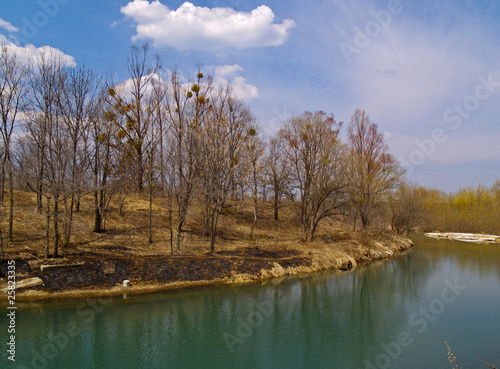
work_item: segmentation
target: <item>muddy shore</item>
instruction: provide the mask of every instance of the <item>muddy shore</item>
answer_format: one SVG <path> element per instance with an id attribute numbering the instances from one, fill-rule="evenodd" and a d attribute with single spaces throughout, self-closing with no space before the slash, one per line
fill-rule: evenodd
<path id="1" fill-rule="evenodd" d="M 71 258 L 42 260 L 24 257 L 12 258 L 16 263 L 16 301 L 36 301 L 50 299 L 80 298 L 128 294 L 133 295 L 175 289 L 195 287 L 218 284 L 236 284 L 256 282 L 272 278 L 302 274 L 331 269 L 348 270 L 364 263 L 396 256 L 414 246 L 411 240 L 391 234 L 384 234 L 377 237 L 358 240 L 347 239 L 334 242 L 326 242 L 298 245 L 294 248 L 277 250 L 245 247 L 235 250 L 202 255 L 170 256 L 161 255 L 133 256 L 120 255 L 104 257 L 98 254 L 86 253 L 71 256 Z M 0 266 L 0 289 L 6 290 L 7 259 Z M 123 287 L 123 280 L 130 280 L 130 287 Z M 23 287 L 23 282 L 34 282 Z M 6 304 L 5 298 L 1 303 Z"/>

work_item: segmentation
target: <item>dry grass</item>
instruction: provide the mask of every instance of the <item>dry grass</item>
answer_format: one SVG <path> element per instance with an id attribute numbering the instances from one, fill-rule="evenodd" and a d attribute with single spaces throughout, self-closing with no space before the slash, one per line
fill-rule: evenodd
<path id="1" fill-rule="evenodd" d="M 373 253 L 386 253 L 388 248 L 379 242 L 386 243 L 392 236 L 385 233 L 371 233 L 368 237 L 360 232 L 350 232 L 340 219 L 327 219 L 319 225 L 314 242 L 301 243 L 301 227 L 296 218 L 295 209 L 289 206 L 281 209 L 279 222 L 274 220 L 272 205 L 265 203 L 260 205 L 259 218 L 255 226 L 253 239 L 250 238 L 250 230 L 253 217 L 253 210 L 251 202 L 241 202 L 235 203 L 230 202 L 220 217 L 216 247 L 216 252 L 238 250 L 247 247 L 259 248 L 269 250 L 281 250 L 295 249 L 313 255 L 319 255 L 326 260 L 343 264 L 366 260 L 373 258 Z M 71 243 L 63 253 L 68 256 L 77 254 L 88 253 L 118 256 L 170 255 L 170 233 L 166 205 L 163 199 L 155 198 L 153 204 L 153 244 L 148 244 L 148 214 L 149 204 L 147 196 L 137 195 L 130 196 L 126 199 L 123 216 L 119 216 L 117 203 L 112 202 L 108 212 L 106 223 L 106 231 L 98 234 L 93 232 L 93 198 L 91 194 L 82 198 L 80 211 L 75 213 Z M 14 241 L 5 248 L 6 257 L 33 255 L 38 258 L 43 258 L 45 246 L 45 214 L 36 213 L 36 194 L 19 191 L 15 191 L 14 225 Z M 201 206 L 195 202 L 191 206 L 182 237 L 182 252 L 186 255 L 205 255 L 210 249 L 209 238 L 203 234 L 203 220 Z M 8 225 L 5 215 L 0 225 L 4 231 Z M 51 238 L 53 232 L 51 223 Z"/>
<path id="2" fill-rule="evenodd" d="M 283 208 L 280 214 L 280 221 L 275 221 L 272 207 L 268 204 L 261 204 L 259 218 L 255 226 L 253 240 L 250 235 L 253 218 L 253 208 L 250 202 L 229 203 L 220 218 L 215 255 L 209 255 L 210 241 L 203 231 L 203 213 L 199 204 L 193 202 L 182 235 L 182 256 L 170 257 L 170 233 L 167 210 L 163 199 L 154 199 L 153 230 L 153 244 L 148 244 L 148 197 L 139 195 L 130 196 L 126 200 L 123 215 L 119 215 L 117 203 L 112 203 L 106 220 L 106 231 L 98 234 L 93 232 L 93 197 L 89 194 L 82 199 L 80 211 L 74 214 L 74 224 L 70 247 L 59 251 L 65 257 L 43 261 L 45 252 L 45 215 L 36 213 L 36 198 L 32 193 L 15 192 L 14 240 L 5 249 L 5 259 L 18 259 L 19 277 L 38 276 L 40 264 L 69 264 L 82 261 L 84 265 L 71 270 L 71 279 L 63 272 L 47 277 L 50 286 L 36 291 L 29 290 L 16 294 L 19 299 L 36 300 L 47 298 L 79 297 L 87 295 L 89 277 L 98 294 L 117 294 L 121 288 L 109 286 L 122 278 L 123 273 L 134 276 L 135 293 L 144 293 L 156 289 L 182 288 L 184 282 L 196 281 L 207 284 L 220 283 L 244 283 L 329 269 L 350 269 L 361 263 L 394 256 L 399 252 L 411 248 L 411 242 L 386 231 L 373 231 L 369 234 L 348 231 L 350 225 L 344 225 L 341 219 L 327 219 L 318 227 L 315 240 L 308 243 L 301 242 L 301 225 L 297 220 L 295 210 L 290 207 Z M 117 265 L 118 259 L 121 270 L 110 272 L 106 263 Z M 5 218 L 1 222 L 4 231 L 8 225 Z M 165 264 L 171 265 L 167 273 L 164 269 Z M 7 283 L 0 279 L 0 288 Z M 62 290 L 70 290 L 66 296 Z M 61 293 L 52 294 L 62 288 Z"/>
<path id="3" fill-rule="evenodd" d="M 455 369 L 461 369 L 458 365 L 455 357 L 450 347 L 447 343 L 446 341 L 444 342 L 447 349 L 448 356 L 448 360 L 450 361 L 451 366 Z M 480 360 L 490 368 L 492 369 L 496 369 L 496 367 L 492 365 L 485 360 L 483 358 L 479 357 Z"/>

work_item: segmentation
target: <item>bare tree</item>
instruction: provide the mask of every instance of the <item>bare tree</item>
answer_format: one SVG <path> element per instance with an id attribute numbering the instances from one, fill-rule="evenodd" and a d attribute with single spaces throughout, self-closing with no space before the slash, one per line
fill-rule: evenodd
<path id="1" fill-rule="evenodd" d="M 258 201 L 259 187 L 263 181 L 262 179 L 263 173 L 263 164 L 262 159 L 265 149 L 263 140 L 260 136 L 257 127 L 249 126 L 244 146 L 245 162 L 249 164 L 248 167 L 249 175 L 248 173 L 250 187 L 252 196 L 253 208 L 253 221 L 251 226 L 250 237 L 253 241 L 254 237 L 254 230 L 258 217 Z"/>
<path id="2" fill-rule="evenodd" d="M 157 73 L 160 67 L 158 58 L 152 68 L 147 67 L 147 55 L 150 47 L 146 44 L 140 48 L 132 46 L 126 63 L 130 77 L 128 81 L 117 86 L 110 86 L 108 91 L 113 103 L 114 112 L 126 119 L 116 119 L 115 122 L 119 128 L 118 136 L 122 139 L 126 139 L 128 145 L 133 149 L 135 162 L 135 178 L 137 190 L 142 193 L 144 186 L 144 176 L 146 168 L 146 153 L 151 143 L 151 138 L 149 134 L 151 129 L 153 111 L 148 108 L 147 99 L 151 89 L 151 81 L 157 77 Z"/>
<path id="3" fill-rule="evenodd" d="M 414 184 L 410 184 L 402 183 L 392 197 L 390 202 L 392 215 L 391 224 L 392 229 L 398 234 L 404 232 L 408 235 L 413 230 L 427 219 L 427 210 L 424 203 L 425 199 L 425 190 Z"/>
<path id="4" fill-rule="evenodd" d="M 92 190 L 94 198 L 94 223 L 93 232 L 99 233 L 105 231 L 106 227 L 106 218 L 107 210 L 113 194 L 110 178 L 113 174 L 115 167 L 114 162 L 116 159 L 116 145 L 113 144 L 117 137 L 117 129 L 114 123 L 116 118 L 115 113 L 108 111 L 104 112 L 102 108 L 105 104 L 106 98 L 104 92 L 100 92 L 99 107 L 90 121 L 90 142 L 92 142 L 89 155 L 89 160 L 91 161 L 92 183 Z"/>
<path id="5" fill-rule="evenodd" d="M 67 72 L 61 86 L 61 92 L 58 96 L 59 100 L 59 108 L 60 114 L 63 124 L 62 128 L 68 136 L 69 142 L 69 173 L 68 185 L 64 188 L 68 192 L 65 196 L 69 199 L 69 204 L 65 201 L 64 247 L 69 246 L 72 228 L 74 207 L 82 191 L 82 186 L 88 161 L 88 149 L 90 126 L 92 122 L 97 120 L 98 108 L 99 79 L 95 72 L 88 68 L 81 66 Z"/>
<path id="6" fill-rule="evenodd" d="M 351 200 L 353 205 L 354 227 L 356 223 L 356 217 L 359 216 L 364 230 L 369 226 L 373 218 L 374 209 L 386 198 L 390 191 L 398 186 L 404 173 L 397 161 L 388 151 L 388 147 L 384 142 L 383 135 L 379 133 L 377 125 L 371 121 L 367 114 L 363 111 L 356 109 L 352 117 L 348 128 L 350 165 L 350 171 L 349 175 L 351 179 L 350 190 Z"/>
<path id="7" fill-rule="evenodd" d="M 286 162 L 286 158 L 283 151 L 283 143 L 279 137 L 273 137 L 270 141 L 267 155 L 265 160 L 266 164 L 265 165 L 267 173 L 267 176 L 273 195 L 274 220 L 279 221 L 279 211 L 282 199 L 290 192 L 291 176 L 290 166 Z"/>
<path id="8" fill-rule="evenodd" d="M 166 107 L 167 118 L 170 126 L 169 131 L 172 136 L 173 144 L 173 156 L 175 171 L 175 176 L 171 181 L 176 200 L 176 224 L 175 228 L 177 253 L 181 254 L 181 236 L 182 228 L 186 219 L 190 203 L 200 179 L 203 162 L 200 152 L 200 132 L 210 109 L 210 95 L 212 88 L 212 78 L 204 76 L 200 71 L 197 75 L 197 80 L 189 88 L 182 84 L 180 74 L 174 71 L 171 75 Z"/>
<path id="9" fill-rule="evenodd" d="M 49 236 L 50 218 L 53 217 L 54 243 L 54 257 L 58 257 L 60 244 L 59 211 L 60 201 L 66 201 L 69 172 L 71 161 L 69 156 L 71 139 L 65 128 L 60 115 L 59 103 L 61 95 L 61 90 L 66 77 L 65 71 L 66 65 L 61 56 L 48 52 L 40 54 L 29 74 L 29 107 L 26 112 L 26 126 L 31 147 L 36 148 L 37 173 L 36 174 L 35 183 L 30 185 L 37 193 L 38 211 L 42 210 L 42 196 L 47 199 L 46 210 L 47 214 L 46 235 Z M 48 238 L 45 253 L 46 257 L 49 257 Z"/>
<path id="10" fill-rule="evenodd" d="M 244 144 L 251 134 L 255 135 L 255 129 L 251 126 L 255 119 L 246 106 L 240 101 L 231 96 L 231 91 L 229 87 L 219 91 L 216 102 L 210 112 L 202 127 L 203 183 L 203 189 L 206 201 L 210 239 L 210 246 L 211 252 L 215 252 L 215 243 L 218 220 L 224 206 L 226 199 L 232 188 L 233 173 L 236 167 L 243 162 L 243 157 Z"/>
<path id="11" fill-rule="evenodd" d="M 311 241 L 319 223 L 324 218 L 335 214 L 337 209 L 344 204 L 347 181 L 344 160 L 345 156 L 344 146 L 340 141 L 338 136 L 341 124 L 336 122 L 333 116 L 320 111 L 313 113 L 307 112 L 301 115 L 290 118 L 279 132 L 279 137 L 284 141 L 284 152 L 293 172 L 294 187 L 300 196 L 298 208 L 302 226 L 302 235 L 304 241 Z"/>
<path id="12" fill-rule="evenodd" d="M 0 110 L 1 122 L 0 131 L 2 138 L 4 154 L 3 160 L 2 171 L 6 168 L 9 190 L 9 211 L 7 237 L 9 242 L 13 240 L 13 222 L 14 208 L 13 185 L 12 160 L 11 144 L 13 132 L 17 115 L 20 110 L 26 91 L 26 76 L 27 68 L 16 58 L 16 54 L 10 56 L 7 47 L 3 44 L 0 51 Z M 0 199 L 3 206 L 4 188 L 3 175 L 0 191 Z"/>

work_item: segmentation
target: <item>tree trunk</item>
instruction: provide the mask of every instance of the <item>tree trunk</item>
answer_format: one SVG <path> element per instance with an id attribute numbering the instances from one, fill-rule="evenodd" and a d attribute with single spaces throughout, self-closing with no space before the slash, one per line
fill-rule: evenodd
<path id="1" fill-rule="evenodd" d="M 277 221 L 279 220 L 279 193 L 275 193 L 274 198 L 274 220 Z"/>
<path id="2" fill-rule="evenodd" d="M 49 257 L 50 237 L 50 198 L 47 199 L 46 219 L 46 231 L 45 238 L 46 236 L 45 255 L 45 259 L 48 259 Z"/>
<path id="3" fill-rule="evenodd" d="M 172 215 L 173 211 L 170 207 L 169 210 L 169 219 L 170 237 L 170 255 L 173 255 L 173 232 Z"/>
<path id="4" fill-rule="evenodd" d="M 219 212 L 216 209 L 213 214 L 212 212 L 211 219 L 211 237 L 210 241 L 211 253 L 214 253 L 215 251 L 216 228 L 217 226 Z"/>
<path id="5" fill-rule="evenodd" d="M 0 184 L 0 204 L 3 205 L 4 201 L 5 181 L 5 172 L 6 156 L 4 156 L 1 167 L 0 172 L 1 179 Z"/>
<path id="6" fill-rule="evenodd" d="M 73 214 L 75 201 L 74 196 L 71 196 L 69 210 L 69 214 L 67 214 L 66 219 L 67 217 L 66 226 L 64 230 L 65 242 L 64 240 L 63 247 L 65 248 L 69 247 L 72 229 Z M 65 200 L 65 204 L 66 206 L 66 202 Z"/>
<path id="7" fill-rule="evenodd" d="M 258 216 L 257 199 L 258 198 L 254 197 L 254 202 L 253 217 L 253 221 L 251 227 L 251 231 L 250 235 L 252 240 L 254 240 L 254 231 L 255 225 L 257 221 Z"/>
<path id="8" fill-rule="evenodd" d="M 39 165 L 36 182 L 37 180 L 37 212 L 42 215 L 43 209 L 43 183 L 42 181 L 44 173 L 43 159 L 43 153 L 39 153 L 40 156 L 38 165 Z"/>
<path id="9" fill-rule="evenodd" d="M 42 214 L 43 210 L 43 199 L 42 195 L 43 185 L 41 181 L 37 181 L 37 213 Z"/>
<path id="10" fill-rule="evenodd" d="M 7 160 L 7 167 L 9 187 L 9 215 L 8 234 L 8 238 L 9 242 L 13 242 L 13 228 L 14 206 L 13 184 L 12 171 L 12 165 L 10 157 L 10 155 Z M 3 192 L 3 187 L 2 189 L 2 194 Z"/>
<path id="11" fill-rule="evenodd" d="M 4 260 L 4 251 L 3 240 L 3 236 L 2 231 L 0 226 L 0 258 L 2 263 Z"/>
<path id="12" fill-rule="evenodd" d="M 79 213 L 80 211 L 81 201 L 81 197 L 82 197 L 81 193 L 78 193 L 76 198 L 75 205 L 75 212 Z"/>
<path id="13" fill-rule="evenodd" d="M 182 227 L 186 218 L 188 206 L 189 198 L 190 196 L 186 195 L 183 200 L 179 205 L 178 212 L 178 219 L 176 228 L 177 238 L 177 250 L 178 254 L 181 254 L 181 243 L 180 241 L 181 237 Z"/>
<path id="14" fill-rule="evenodd" d="M 99 233 L 103 230 L 101 228 L 102 224 L 102 220 L 101 211 L 99 205 L 99 191 L 95 189 L 94 194 L 94 227 L 93 232 L 98 233 Z"/>
<path id="15" fill-rule="evenodd" d="M 137 189 L 139 193 L 143 193 L 144 187 L 144 180 L 143 176 L 144 170 L 143 156 L 141 147 L 137 150 L 137 180 Z"/>
<path id="16" fill-rule="evenodd" d="M 151 244 L 153 243 L 152 232 L 152 214 L 153 210 L 152 205 L 153 196 L 152 191 L 152 184 L 150 181 L 149 192 L 149 210 L 148 229 L 148 243 Z"/>
<path id="17" fill-rule="evenodd" d="M 59 243 L 60 237 L 58 224 L 58 220 L 59 202 L 58 196 L 54 196 L 54 215 L 53 219 L 54 235 L 54 258 L 57 258 L 59 253 Z"/>

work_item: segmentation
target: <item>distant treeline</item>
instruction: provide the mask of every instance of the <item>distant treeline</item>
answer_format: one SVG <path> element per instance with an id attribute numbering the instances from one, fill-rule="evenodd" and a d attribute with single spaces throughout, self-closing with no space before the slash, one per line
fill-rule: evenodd
<path id="1" fill-rule="evenodd" d="M 500 181 L 498 178 L 495 183 L 490 187 L 481 186 L 464 188 L 454 193 L 445 193 L 441 191 L 433 189 L 427 189 L 422 191 L 424 198 L 424 203 L 428 213 L 426 221 L 424 224 L 427 229 L 460 232 L 466 232 L 490 234 L 500 234 Z"/>

